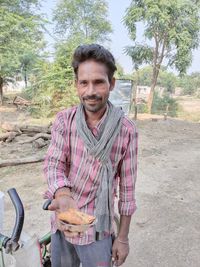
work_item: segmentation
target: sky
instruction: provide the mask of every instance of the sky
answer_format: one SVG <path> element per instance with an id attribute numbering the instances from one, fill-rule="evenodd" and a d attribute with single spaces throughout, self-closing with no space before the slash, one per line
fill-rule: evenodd
<path id="1" fill-rule="evenodd" d="M 115 58 L 123 68 L 126 73 L 131 73 L 133 69 L 131 58 L 124 54 L 124 47 L 133 45 L 133 42 L 129 39 L 127 30 L 123 24 L 122 20 L 125 14 L 126 8 L 130 6 L 131 0 L 107 0 L 109 9 L 109 20 L 112 24 L 113 32 L 110 36 L 111 41 L 109 45 L 110 50 L 113 54 Z M 200 48 L 193 52 L 193 61 L 191 66 L 188 70 L 188 73 L 195 72 L 200 72 Z M 51 18 L 52 10 L 55 7 L 57 0 L 44 0 L 43 6 L 42 8 L 42 12 L 46 13 L 49 19 Z M 137 41 L 145 40 L 142 35 L 143 31 L 143 27 L 140 23 L 137 28 Z M 50 36 L 46 36 L 49 46 L 53 45 L 53 40 Z M 49 29 L 51 32 L 51 27 Z"/>

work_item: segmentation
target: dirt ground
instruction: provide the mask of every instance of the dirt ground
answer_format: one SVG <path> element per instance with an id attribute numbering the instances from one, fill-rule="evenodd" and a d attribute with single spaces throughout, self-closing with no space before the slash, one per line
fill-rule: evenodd
<path id="1" fill-rule="evenodd" d="M 126 262 L 123 266 L 130 267 L 200 267 L 200 176 L 199 172 L 200 160 L 200 123 L 194 123 L 181 120 L 169 119 L 165 121 L 161 118 L 157 120 L 147 119 L 143 120 L 139 119 L 137 122 L 139 133 L 139 159 L 138 178 L 136 188 L 136 195 L 138 208 L 133 218 L 130 230 L 130 253 Z M 25 210 L 25 223 L 24 230 L 30 234 L 36 233 L 40 236 L 49 231 L 49 213 L 42 210 L 43 199 L 42 195 L 46 187 L 42 172 L 42 163 L 37 163 L 12 167 L 5 167 L 0 169 L 0 190 L 6 193 L 7 189 L 15 187 L 20 195 L 24 204 Z M 0 145 L 0 160 L 9 158 L 18 157 L 22 158 L 38 152 L 29 145 L 19 147 L 15 141 L 14 143 Z M 27 117 L 23 112 L 18 112 L 12 108 L 6 107 L 0 109 L 1 115 L 0 121 L 26 121 Z M 6 194 L 5 203 L 5 218 L 4 228 L 6 232 L 12 227 L 14 220 L 14 212 L 8 196 Z M 39 152 L 45 154 L 45 150 Z"/>

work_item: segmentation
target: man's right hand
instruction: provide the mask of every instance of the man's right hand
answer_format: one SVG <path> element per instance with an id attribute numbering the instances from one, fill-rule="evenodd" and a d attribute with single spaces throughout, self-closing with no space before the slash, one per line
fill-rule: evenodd
<path id="1" fill-rule="evenodd" d="M 57 216 L 58 213 L 67 211 L 69 208 L 73 208 L 77 209 L 77 205 L 75 201 L 71 196 L 71 194 L 68 188 L 60 188 L 62 189 L 58 189 L 55 194 L 55 198 L 52 201 L 48 208 L 48 210 L 55 211 L 56 217 L 57 228 L 61 231 L 63 232 L 66 237 L 72 237 L 79 236 L 82 234 L 78 232 L 73 232 L 69 231 L 67 226 L 63 225 Z"/>

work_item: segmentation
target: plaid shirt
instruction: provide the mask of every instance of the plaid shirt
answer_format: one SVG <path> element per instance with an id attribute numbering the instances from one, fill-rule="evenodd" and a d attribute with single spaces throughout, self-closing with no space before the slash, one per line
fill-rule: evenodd
<path id="1" fill-rule="evenodd" d="M 96 181 L 95 178 L 98 171 L 99 161 L 91 156 L 92 169 L 89 165 L 84 178 L 75 180 L 74 177 L 80 165 L 83 164 L 85 156 L 88 152 L 82 140 L 77 133 L 75 116 L 77 107 L 74 107 L 58 113 L 55 121 L 52 127 L 52 131 L 51 142 L 45 159 L 44 168 L 44 172 L 48 185 L 48 189 L 45 194 L 45 198 L 53 199 L 55 191 L 59 188 L 68 187 L 71 189 L 72 195 L 76 202 L 80 210 L 89 214 L 93 215 L 95 206 L 95 197 L 100 181 Z M 119 191 L 118 201 L 119 215 L 132 215 L 136 209 L 135 198 L 135 185 L 137 170 L 137 132 L 135 124 L 125 116 L 122 122 L 122 127 L 112 147 L 110 157 L 115 175 L 113 181 L 113 188 L 112 192 L 113 200 L 113 207 L 114 207 L 114 199 Z M 83 245 L 88 244 L 95 241 L 94 227 L 90 227 L 88 231 L 86 231 L 83 237 L 66 238 L 68 241 L 74 244 Z M 108 112 L 106 112 L 96 127 L 90 128 L 95 137 L 98 138 L 99 130 Z M 52 231 L 56 232 L 55 216 L 52 216 Z M 111 233 L 102 233 L 104 237 Z M 113 208 L 112 217 L 114 216 L 114 208 Z"/>

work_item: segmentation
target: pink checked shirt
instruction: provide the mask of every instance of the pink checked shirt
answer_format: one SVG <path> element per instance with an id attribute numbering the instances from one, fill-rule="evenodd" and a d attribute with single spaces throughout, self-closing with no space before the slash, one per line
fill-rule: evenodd
<path id="1" fill-rule="evenodd" d="M 76 129 L 76 121 L 75 116 L 77 107 L 73 107 L 62 111 L 58 113 L 55 121 L 52 127 L 52 133 L 51 142 L 46 157 L 44 165 L 44 172 L 48 185 L 48 189 L 45 194 L 45 197 L 52 199 L 56 190 L 62 187 L 69 187 L 76 202 L 80 210 L 89 214 L 93 215 L 95 206 L 95 197 L 100 181 L 96 181 L 95 178 L 98 171 L 99 161 L 91 156 L 92 168 L 89 165 L 84 179 L 74 179 L 74 178 L 79 166 L 84 163 L 84 158 L 88 152 L 82 140 L 79 136 Z M 114 206 L 114 200 L 117 195 L 119 191 L 118 201 L 119 215 L 132 215 L 136 209 L 135 198 L 135 186 L 137 170 L 137 132 L 135 124 L 131 120 L 124 116 L 122 123 L 122 128 L 113 145 L 110 156 L 115 176 L 113 182 L 113 188 L 112 192 L 113 200 L 113 208 Z M 90 227 L 88 231 L 86 231 L 83 237 L 68 238 L 67 240 L 74 244 L 83 245 L 91 243 L 95 241 L 95 235 L 93 227 Z M 93 128 L 91 130 L 94 136 L 98 138 L 99 130 L 108 112 L 106 112 L 98 124 Z M 55 219 L 52 215 L 52 231 L 55 232 L 56 228 Z M 107 236 L 108 232 L 103 234 Z M 114 207 L 113 212 L 112 217 L 114 214 Z"/>

